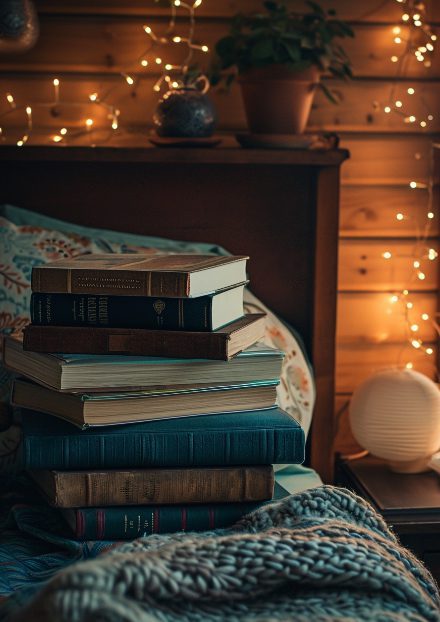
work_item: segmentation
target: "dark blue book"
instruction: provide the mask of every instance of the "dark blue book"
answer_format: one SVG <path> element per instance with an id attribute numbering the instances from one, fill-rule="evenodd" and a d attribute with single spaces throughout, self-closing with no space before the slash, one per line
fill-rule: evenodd
<path id="1" fill-rule="evenodd" d="M 245 515 L 269 502 L 261 502 L 241 503 L 141 506 L 123 506 L 99 508 L 77 508 L 60 510 L 63 516 L 71 528 L 77 540 L 128 540 L 153 534 L 159 534 L 172 533 L 180 531 L 201 531 L 228 527 L 233 525 Z M 281 485 L 275 484 L 274 499 L 281 499 L 289 494 Z"/>
<path id="2" fill-rule="evenodd" d="M 305 442 L 303 430 L 297 421 L 280 409 L 276 407 L 267 409 L 224 414 L 196 416 L 178 419 L 159 420 L 132 424 L 88 428 L 84 430 L 53 416 L 23 409 L 23 446 L 24 466 L 28 469 L 83 470 L 104 468 L 181 467 L 251 465 L 282 463 L 303 463 Z"/>
<path id="3" fill-rule="evenodd" d="M 123 328 L 140 328 L 162 330 L 213 331 L 238 319 L 244 315 L 243 304 L 244 283 L 238 286 L 195 298 L 175 298 L 136 296 L 120 296 L 38 293 L 33 293 L 31 297 L 31 320 L 34 325 L 49 326 L 87 326 Z"/>

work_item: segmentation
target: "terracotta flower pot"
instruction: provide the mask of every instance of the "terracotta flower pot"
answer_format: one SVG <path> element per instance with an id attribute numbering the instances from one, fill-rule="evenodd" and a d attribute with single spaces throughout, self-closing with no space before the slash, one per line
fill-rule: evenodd
<path id="1" fill-rule="evenodd" d="M 314 66 L 300 72 L 293 72 L 283 65 L 270 65 L 263 67 L 250 69 L 239 76 L 239 80 L 250 133 L 265 134 L 302 134 L 306 126 L 320 74 L 318 68 Z"/>

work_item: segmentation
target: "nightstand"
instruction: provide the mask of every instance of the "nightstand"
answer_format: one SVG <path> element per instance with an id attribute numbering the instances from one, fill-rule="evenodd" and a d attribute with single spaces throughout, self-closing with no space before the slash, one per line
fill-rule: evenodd
<path id="1" fill-rule="evenodd" d="M 392 472 L 382 460 L 368 456 L 369 457 L 348 461 L 339 461 L 337 468 L 337 483 L 353 490 L 371 503 L 381 514 L 399 538 L 402 544 L 413 551 L 425 564 L 433 574 L 438 583 L 440 583 L 440 476 L 433 471 L 417 474 L 401 474 Z"/>

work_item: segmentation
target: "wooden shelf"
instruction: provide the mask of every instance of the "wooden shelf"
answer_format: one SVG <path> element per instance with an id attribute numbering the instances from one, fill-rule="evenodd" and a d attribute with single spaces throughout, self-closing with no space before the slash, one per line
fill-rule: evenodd
<path id="1" fill-rule="evenodd" d="M 137 147 L 123 147 L 29 146 L 24 147 L 4 146 L 0 148 L 0 161 L 17 162 L 37 161 L 42 162 L 93 162 L 106 163 L 111 162 L 161 164 L 167 163 L 174 164 L 194 163 L 203 165 L 212 164 L 256 165 L 261 164 L 331 167 L 338 166 L 349 157 L 349 152 L 344 149 L 338 149 L 325 151 L 313 150 L 247 149 L 239 147 L 195 148 L 159 148 L 151 146 Z"/>

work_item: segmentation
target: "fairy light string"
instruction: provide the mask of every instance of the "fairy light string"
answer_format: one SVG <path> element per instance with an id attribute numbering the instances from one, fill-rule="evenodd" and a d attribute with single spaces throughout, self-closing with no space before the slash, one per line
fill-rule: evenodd
<path id="1" fill-rule="evenodd" d="M 159 34 L 148 24 L 142 25 L 142 33 L 147 39 L 147 44 L 134 62 L 128 67 L 121 69 L 120 75 L 130 88 L 135 89 L 141 80 L 151 76 L 159 70 L 159 78 L 153 83 L 153 91 L 160 92 L 164 86 L 167 90 L 187 86 L 202 87 L 205 91 L 209 86 L 209 80 L 200 72 L 192 74 L 191 66 L 195 53 L 207 54 L 210 48 L 196 39 L 196 12 L 203 0 L 188 2 L 181 0 L 171 0 L 169 21 L 164 34 Z M 33 111 L 39 109 L 53 111 L 60 107 L 83 108 L 86 102 L 103 109 L 111 131 L 116 131 L 119 127 L 120 109 L 106 100 L 115 88 L 110 89 L 101 97 L 98 90 L 89 95 L 87 101 L 70 101 L 62 98 L 62 82 L 57 76 L 53 80 L 53 100 L 48 102 L 28 103 L 17 103 L 12 93 L 6 93 L 8 109 L 0 115 L 0 140 L 5 142 L 7 134 L 2 121 L 14 114 L 24 114 L 25 130 L 16 142 L 17 146 L 24 146 L 31 137 L 34 127 Z M 50 140 L 53 144 L 61 144 L 90 132 L 96 121 L 91 116 L 84 120 L 82 128 L 72 128 L 62 127 L 58 132 L 51 135 Z M 171 46 L 183 49 L 183 61 L 173 64 L 164 61 L 162 52 Z M 178 13 L 182 13 L 183 23 L 178 27 Z M 134 64 L 137 70 L 132 70 Z"/>

